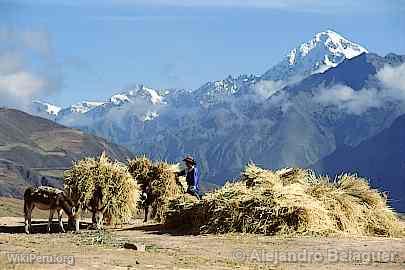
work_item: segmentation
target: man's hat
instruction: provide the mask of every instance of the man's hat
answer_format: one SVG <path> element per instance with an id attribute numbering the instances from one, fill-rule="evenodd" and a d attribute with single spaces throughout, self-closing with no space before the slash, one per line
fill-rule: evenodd
<path id="1" fill-rule="evenodd" d="M 187 162 L 191 164 L 196 165 L 196 161 L 194 160 L 192 156 L 185 156 L 187 157 L 182 160 L 185 162 Z"/>

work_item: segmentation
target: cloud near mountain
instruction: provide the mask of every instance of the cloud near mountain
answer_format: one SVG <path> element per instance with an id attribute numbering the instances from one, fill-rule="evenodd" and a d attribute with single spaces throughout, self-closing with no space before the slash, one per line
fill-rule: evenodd
<path id="1" fill-rule="evenodd" d="M 323 87 L 318 90 L 314 100 L 324 105 L 330 105 L 335 106 L 351 114 L 359 115 L 373 108 L 380 108 L 384 106 L 389 102 L 398 102 L 404 106 L 405 106 L 405 63 L 396 67 L 385 65 L 375 76 L 379 81 L 379 89 L 375 88 L 364 88 L 359 90 L 355 90 L 348 86 L 344 85 L 334 85 L 328 88 Z"/>
<path id="2" fill-rule="evenodd" d="M 47 33 L 39 31 L 26 31 L 18 32 L 9 28 L 0 28 L 0 105 L 23 109 L 27 109 L 31 104 L 32 99 L 46 95 L 58 90 L 61 84 L 61 75 L 59 71 L 56 67 L 53 59 L 51 47 L 51 41 Z M 36 66 L 35 71 L 32 66 Z"/>
<path id="3" fill-rule="evenodd" d="M 363 89 L 359 91 L 355 91 L 350 87 L 342 85 L 335 85 L 330 88 L 322 88 L 318 91 L 317 95 L 314 99 L 318 102 L 324 105 L 330 105 L 335 106 L 342 110 L 344 110 L 348 113 L 352 114 L 359 115 L 370 109 L 382 106 L 382 102 L 379 98 L 379 92 L 375 89 Z"/>
<path id="4" fill-rule="evenodd" d="M 397 67 L 385 66 L 381 71 L 376 74 L 377 78 L 383 83 L 384 88 L 388 90 L 387 96 L 404 101 L 405 101 L 405 63 Z"/>

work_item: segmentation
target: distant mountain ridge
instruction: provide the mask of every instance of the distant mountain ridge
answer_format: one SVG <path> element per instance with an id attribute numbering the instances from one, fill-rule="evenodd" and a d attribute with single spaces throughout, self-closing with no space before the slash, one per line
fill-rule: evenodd
<path id="1" fill-rule="evenodd" d="M 51 121 L 22 112 L 14 109 L 0 108 L 0 196 L 21 197 L 27 185 L 36 185 L 47 184 L 59 187 L 63 186 L 61 179 L 64 170 L 72 165 L 72 162 L 81 158 L 89 156 L 96 156 L 100 154 L 104 151 L 113 158 L 118 160 L 125 161 L 129 158 L 134 157 L 132 153 L 120 146 L 108 142 L 101 138 L 86 134 L 81 131 L 65 127 Z"/>
<path id="2" fill-rule="evenodd" d="M 363 176 L 369 178 L 374 186 L 389 193 L 389 198 L 393 206 L 402 212 L 405 212 L 405 119 L 405 115 L 401 115 L 393 123 L 390 127 L 384 130 L 354 147 L 347 146 L 338 149 L 328 156 L 316 163 L 313 167 L 318 171 L 332 175 L 340 174 L 344 172 L 348 172 L 359 173 Z"/>
<path id="3" fill-rule="evenodd" d="M 54 106 L 57 110 L 51 108 L 51 104 L 44 102 L 42 106 L 37 106 L 33 108 L 32 112 L 45 118 L 54 119 L 58 122 L 65 123 L 64 117 L 71 117 L 71 113 L 85 114 L 96 107 L 105 107 L 124 106 L 132 102 L 144 101 L 146 104 L 159 106 L 168 102 L 163 100 L 175 101 L 179 99 L 179 93 L 184 94 L 186 93 L 191 96 L 190 100 L 197 100 L 199 104 L 211 105 L 219 103 L 228 97 L 247 94 L 252 94 L 255 90 L 255 86 L 258 82 L 265 81 L 280 81 L 279 88 L 271 91 L 279 90 L 289 82 L 307 77 L 312 74 L 321 73 L 331 68 L 335 67 L 346 59 L 351 59 L 363 53 L 368 53 L 367 49 L 355 43 L 350 41 L 332 30 L 328 30 L 316 34 L 312 39 L 302 44 L 291 50 L 283 60 L 267 71 L 262 75 L 240 75 L 236 77 L 228 76 L 226 79 L 208 82 L 196 90 L 186 92 L 173 89 L 155 89 L 147 87 L 143 85 L 138 85 L 125 91 L 112 95 L 110 99 L 106 101 L 91 102 L 87 101 L 81 102 L 64 109 Z M 145 120 L 151 120 L 145 115 L 158 115 L 157 111 L 152 109 L 139 116 Z M 180 99 L 185 97 L 181 95 Z"/>

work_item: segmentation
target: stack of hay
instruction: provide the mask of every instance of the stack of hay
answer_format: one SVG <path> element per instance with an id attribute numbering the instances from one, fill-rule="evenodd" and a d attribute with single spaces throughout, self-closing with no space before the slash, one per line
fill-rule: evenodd
<path id="1" fill-rule="evenodd" d="M 150 180 L 149 173 L 149 172 L 153 165 L 151 160 L 150 160 L 144 156 L 140 156 L 128 161 L 128 167 L 129 171 L 133 177 L 140 186 L 142 190 L 147 186 Z"/>
<path id="2" fill-rule="evenodd" d="M 65 189 L 74 202 L 79 206 L 81 210 L 85 210 L 90 201 L 93 197 L 97 188 L 101 189 L 101 198 L 102 204 L 105 208 L 104 217 L 109 223 L 116 224 L 124 222 L 133 217 L 137 209 L 136 204 L 139 198 L 139 188 L 129 172 L 127 166 L 116 161 L 111 161 L 104 153 L 98 159 L 90 158 L 86 158 L 74 163 L 71 169 L 67 170 L 64 175 L 64 183 Z"/>
<path id="3" fill-rule="evenodd" d="M 141 190 L 145 190 L 148 186 L 150 189 L 150 195 L 151 217 L 159 221 L 163 221 L 165 212 L 166 212 L 169 200 L 184 193 L 184 181 L 180 181 L 176 176 L 176 172 L 180 171 L 178 164 L 169 164 L 165 162 L 151 162 L 147 157 L 139 157 L 128 161 L 129 170 L 133 177 L 141 187 Z"/>
<path id="4" fill-rule="evenodd" d="M 284 169 L 275 172 L 259 168 L 254 165 L 248 165 L 239 181 L 234 183 L 228 183 L 220 189 L 209 194 L 200 201 L 192 201 L 185 199 L 184 195 L 171 201 L 166 216 L 166 223 L 171 226 L 189 224 L 191 230 L 198 230 L 205 233 L 217 233 L 238 232 L 286 235 L 305 234 L 327 235 L 334 234 L 399 236 L 404 233 L 396 215 L 387 205 L 385 198 L 377 190 L 371 189 L 366 180 L 352 175 L 340 175 L 333 183 L 327 177 L 316 177 L 312 171 L 299 169 Z"/>
<path id="5" fill-rule="evenodd" d="M 210 218 L 206 216 L 206 210 L 200 202 L 196 197 L 186 193 L 178 196 L 168 201 L 167 207 L 164 218 L 165 224 L 173 228 L 184 229 L 192 231 L 199 231 L 201 226 Z"/>

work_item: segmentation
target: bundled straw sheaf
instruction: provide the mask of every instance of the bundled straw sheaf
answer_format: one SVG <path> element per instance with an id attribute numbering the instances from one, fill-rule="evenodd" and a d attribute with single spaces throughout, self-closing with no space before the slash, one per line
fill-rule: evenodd
<path id="1" fill-rule="evenodd" d="M 333 182 L 326 177 L 317 177 L 311 170 L 295 169 L 285 169 L 277 171 L 264 170 L 250 163 L 246 168 L 238 182 L 228 183 L 223 187 L 207 195 L 200 201 L 192 200 L 184 194 L 170 201 L 168 210 L 166 214 L 166 223 L 171 226 L 176 226 L 188 224 L 190 230 L 197 230 L 204 233 L 219 233 L 236 232 L 287 235 L 305 234 L 328 235 L 334 234 L 395 236 L 403 236 L 403 229 L 396 215 L 387 205 L 386 198 L 376 190 L 371 188 L 367 181 L 354 175 L 340 175 Z"/>
<path id="2" fill-rule="evenodd" d="M 101 190 L 101 207 L 105 207 L 104 218 L 109 223 L 116 224 L 124 222 L 131 218 L 137 210 L 137 202 L 139 198 L 139 188 L 129 172 L 127 166 L 117 161 L 111 161 L 104 153 L 98 158 L 85 158 L 74 163 L 71 169 L 67 170 L 64 175 L 64 183 L 65 189 L 76 204 L 84 211 L 98 188 Z"/>
<path id="3" fill-rule="evenodd" d="M 177 178 L 175 173 L 179 171 L 180 169 L 178 164 L 169 164 L 165 162 L 153 162 L 145 157 L 138 157 L 128 161 L 129 170 L 133 177 L 141 187 L 141 190 L 145 190 L 149 186 L 149 201 L 151 209 L 150 217 L 162 222 L 164 219 L 164 214 L 167 210 L 169 200 L 184 193 L 184 184 Z"/>

